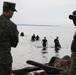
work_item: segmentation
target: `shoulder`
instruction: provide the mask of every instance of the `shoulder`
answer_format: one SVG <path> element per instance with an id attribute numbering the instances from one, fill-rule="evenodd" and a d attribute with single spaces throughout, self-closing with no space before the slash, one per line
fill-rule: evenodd
<path id="1" fill-rule="evenodd" d="M 6 26 L 10 28 L 11 29 L 16 29 L 17 27 L 17 25 L 9 19 L 10 20 L 6 20 Z"/>
<path id="2" fill-rule="evenodd" d="M 56 39 L 53 40 L 56 41 Z"/>
<path id="3" fill-rule="evenodd" d="M 13 27 L 16 27 L 16 24 L 10 20 L 9 21 L 9 25 Z"/>
<path id="4" fill-rule="evenodd" d="M 4 24 L 10 27 L 10 26 L 15 27 L 16 27 L 16 24 L 14 23 L 9 19 L 2 15 L 0 17 L 0 23 Z"/>
<path id="5" fill-rule="evenodd" d="M 0 18 L 0 22 L 3 22 L 7 20 L 6 18 L 1 15 Z"/>

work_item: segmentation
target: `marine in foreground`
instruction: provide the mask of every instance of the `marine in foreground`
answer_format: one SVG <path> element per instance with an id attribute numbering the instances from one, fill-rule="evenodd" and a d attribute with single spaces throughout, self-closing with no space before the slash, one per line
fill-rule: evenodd
<path id="1" fill-rule="evenodd" d="M 14 47 L 14 49 L 17 45 L 19 41 L 18 36 L 19 32 L 18 32 L 16 24 L 13 23 L 10 19 L 10 17 L 11 19 L 14 13 L 14 11 L 18 11 L 15 9 L 15 5 L 17 4 L 9 2 L 4 2 L 3 5 L 3 12 L 1 16 L 0 14 L 0 75 L 11 75 L 12 71 L 12 60 L 11 51 L 11 47 Z"/>

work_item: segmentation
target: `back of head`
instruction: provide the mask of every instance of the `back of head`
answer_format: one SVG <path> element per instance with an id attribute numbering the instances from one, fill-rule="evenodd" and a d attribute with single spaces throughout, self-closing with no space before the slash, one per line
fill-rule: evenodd
<path id="1" fill-rule="evenodd" d="M 46 39 L 46 37 L 43 38 Z"/>
<path id="2" fill-rule="evenodd" d="M 76 9 L 75 12 L 74 10 L 72 14 L 75 16 L 76 16 Z"/>
<path id="3" fill-rule="evenodd" d="M 58 39 L 58 37 L 55 38 Z"/>

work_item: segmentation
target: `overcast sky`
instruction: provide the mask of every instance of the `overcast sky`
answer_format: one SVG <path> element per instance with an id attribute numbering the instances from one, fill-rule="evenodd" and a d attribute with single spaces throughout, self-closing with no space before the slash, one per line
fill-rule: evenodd
<path id="1" fill-rule="evenodd" d="M 3 3 L 4 1 L 8 1 L 16 3 L 16 8 L 18 12 L 15 12 L 14 15 L 11 20 L 15 23 L 18 24 L 32 24 L 47 25 L 58 25 L 69 26 L 73 26 L 73 24 L 71 20 L 70 21 L 68 17 L 70 13 L 71 15 L 73 11 L 76 10 L 76 0 L 0 0 L 0 14 L 2 14 L 2 9 Z"/>

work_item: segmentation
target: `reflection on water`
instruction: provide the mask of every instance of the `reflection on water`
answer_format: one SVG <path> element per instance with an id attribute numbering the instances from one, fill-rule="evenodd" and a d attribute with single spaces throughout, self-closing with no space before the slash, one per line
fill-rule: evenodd
<path id="1" fill-rule="evenodd" d="M 48 60 L 46 54 L 42 54 L 42 55 L 44 62 L 48 62 L 46 61 Z"/>
<path id="2" fill-rule="evenodd" d="M 59 52 L 56 53 L 55 51 L 55 57 L 58 57 L 59 59 Z"/>

